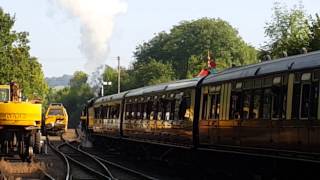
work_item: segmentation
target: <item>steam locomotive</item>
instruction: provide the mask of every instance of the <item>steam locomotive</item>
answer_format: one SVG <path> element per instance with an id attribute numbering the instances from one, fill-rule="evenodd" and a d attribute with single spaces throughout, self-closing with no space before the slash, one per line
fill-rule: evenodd
<path id="1" fill-rule="evenodd" d="M 210 149 L 218 147 L 227 147 L 252 149 L 277 150 L 313 153 L 320 151 L 320 101 L 319 94 L 320 66 L 320 51 L 271 60 L 245 66 L 230 68 L 216 74 L 212 74 L 205 77 L 196 78 L 148 86 L 90 100 L 82 113 L 82 121 L 94 135 L 138 141 L 145 143 L 156 143 L 165 146 Z"/>

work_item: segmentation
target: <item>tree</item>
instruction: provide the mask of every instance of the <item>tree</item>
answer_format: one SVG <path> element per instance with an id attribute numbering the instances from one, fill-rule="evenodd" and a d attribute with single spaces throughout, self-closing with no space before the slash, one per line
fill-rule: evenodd
<path id="1" fill-rule="evenodd" d="M 159 33 L 148 42 L 146 42 L 141 45 L 137 46 L 134 56 L 137 58 L 133 65 L 134 69 L 149 62 L 153 59 L 165 64 L 170 64 L 173 68 L 176 79 L 181 79 L 193 76 L 196 71 L 193 67 L 201 67 L 205 64 L 208 50 L 212 51 L 217 61 L 218 67 L 222 69 L 227 67 L 231 67 L 232 64 L 241 65 L 256 62 L 256 52 L 254 48 L 245 43 L 239 35 L 236 29 L 232 27 L 229 23 L 223 20 L 219 19 L 202 18 L 194 21 L 184 21 L 172 28 L 169 33 L 163 32 Z"/>
<path id="2" fill-rule="evenodd" d="M 316 14 L 315 17 L 316 18 L 312 20 L 312 23 L 310 27 L 311 31 L 310 40 L 310 48 L 312 51 L 316 50 L 320 50 L 320 18 L 318 14 Z"/>
<path id="3" fill-rule="evenodd" d="M 134 71 L 131 72 L 133 79 L 135 86 L 133 87 L 140 87 L 144 86 L 157 84 L 166 82 L 171 81 L 175 79 L 174 74 L 173 68 L 172 68 L 171 64 L 165 64 L 154 59 L 150 59 L 149 62 L 144 63 L 139 65 L 135 67 Z"/>
<path id="4" fill-rule="evenodd" d="M 70 83 L 70 87 L 75 88 L 81 87 L 82 85 L 87 83 L 88 77 L 89 76 L 85 73 L 81 71 L 76 71 L 73 76 L 70 80 L 69 85 Z"/>
<path id="5" fill-rule="evenodd" d="M 104 88 L 104 95 L 108 95 L 117 93 L 118 91 L 118 69 L 115 69 L 109 66 L 106 66 L 104 72 L 102 76 L 103 77 L 103 81 L 107 82 L 111 82 L 111 85 L 105 85 Z M 127 71 L 124 67 L 120 67 L 120 91 L 122 92 L 133 88 L 132 86 L 133 80 L 132 82 L 132 78 L 129 77 L 128 70 Z"/>
<path id="6" fill-rule="evenodd" d="M 63 103 L 66 108 L 69 115 L 69 127 L 76 127 L 76 126 L 79 122 L 81 110 L 83 109 L 87 101 L 93 97 L 93 93 L 92 90 L 87 82 L 88 76 L 87 74 L 81 71 L 76 71 L 73 76 L 73 77 L 70 81 L 70 87 L 66 87 L 58 91 L 50 90 L 51 94 L 48 95 L 48 100 L 50 103 L 55 102 Z"/>
<path id="7" fill-rule="evenodd" d="M 44 78 L 41 65 L 35 57 L 31 57 L 29 53 L 30 48 L 28 45 L 29 41 L 27 32 L 17 32 L 12 29 L 16 18 L 10 16 L 10 14 L 6 13 L 0 8 L 0 83 L 3 84 L 13 81 L 19 83 L 22 88 L 24 95 L 31 99 L 36 98 L 45 98 L 46 93 L 47 95 L 48 88 Z"/>
<path id="8" fill-rule="evenodd" d="M 273 17 L 270 22 L 266 23 L 265 32 L 266 36 L 271 40 L 266 44 L 265 49 L 270 52 L 272 56 L 279 57 L 285 50 L 288 55 L 293 55 L 301 53 L 301 48 L 309 48 L 310 36 L 311 32 L 309 26 L 309 20 L 305 12 L 302 3 L 290 10 L 288 10 L 285 6 L 281 6 L 280 2 L 275 2 L 273 10 Z"/>

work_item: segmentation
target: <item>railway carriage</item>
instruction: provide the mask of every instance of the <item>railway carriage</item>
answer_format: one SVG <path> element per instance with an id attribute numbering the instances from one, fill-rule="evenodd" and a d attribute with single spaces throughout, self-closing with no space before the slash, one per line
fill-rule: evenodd
<path id="1" fill-rule="evenodd" d="M 123 98 L 126 93 L 127 92 L 123 92 L 123 93 L 107 96 L 100 98 L 97 99 L 93 105 L 94 116 L 93 119 L 94 119 L 92 123 L 92 132 L 98 134 L 103 134 L 107 136 L 116 137 L 120 137 L 121 116 L 123 113 L 122 114 L 123 108 Z"/>
<path id="2" fill-rule="evenodd" d="M 184 80 L 130 90 L 117 95 L 113 95 L 99 98 L 90 102 L 87 107 L 88 111 L 87 117 L 88 127 L 97 134 L 107 136 L 115 136 L 125 139 L 158 144 L 211 149 L 218 146 L 294 150 L 308 152 L 320 152 L 320 106 L 319 89 L 320 67 L 320 51 L 277 59 L 240 67 L 234 67 L 206 77 Z"/>
<path id="3" fill-rule="evenodd" d="M 210 75 L 203 81 L 201 90 L 202 92 L 200 108 L 202 110 L 199 119 L 200 143 L 204 145 L 214 145 L 218 144 L 227 145 L 233 145 L 249 147 L 259 147 L 308 151 L 319 151 L 320 139 L 320 130 L 319 94 L 320 52 L 316 52 L 308 54 L 293 56 L 242 67 L 230 69 L 215 75 Z"/>
<path id="4" fill-rule="evenodd" d="M 123 136 L 140 140 L 149 141 L 167 144 L 172 144 L 188 146 L 192 146 L 192 137 L 195 101 L 196 87 L 200 79 L 199 78 L 189 80 L 185 80 L 153 86 L 146 87 L 129 91 L 125 97 L 125 106 L 123 122 Z"/>

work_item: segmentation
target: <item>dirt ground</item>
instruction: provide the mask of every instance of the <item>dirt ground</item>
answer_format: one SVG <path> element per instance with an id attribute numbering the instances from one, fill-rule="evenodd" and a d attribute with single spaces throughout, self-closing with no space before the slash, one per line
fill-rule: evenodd
<path id="1" fill-rule="evenodd" d="M 3 160 L 1 160 L 0 163 L 0 179 L 21 179 L 21 177 L 26 177 L 38 178 L 42 174 L 41 169 L 45 170 L 45 167 L 42 163 L 38 162 L 39 163 L 33 162 L 29 163 L 23 162 L 10 162 Z"/>
<path id="2" fill-rule="evenodd" d="M 62 136 L 65 140 L 70 141 L 79 141 L 79 139 L 76 133 L 76 130 L 74 129 L 68 129 Z"/>

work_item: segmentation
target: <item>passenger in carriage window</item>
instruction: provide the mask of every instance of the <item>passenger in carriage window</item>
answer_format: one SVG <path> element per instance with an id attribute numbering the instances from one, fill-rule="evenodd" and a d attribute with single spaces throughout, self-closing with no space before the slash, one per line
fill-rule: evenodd
<path id="1" fill-rule="evenodd" d="M 190 97 L 183 97 L 180 104 L 179 111 L 179 120 L 188 120 L 186 119 L 190 118 L 190 102 L 191 104 L 190 100 L 191 101 Z"/>

